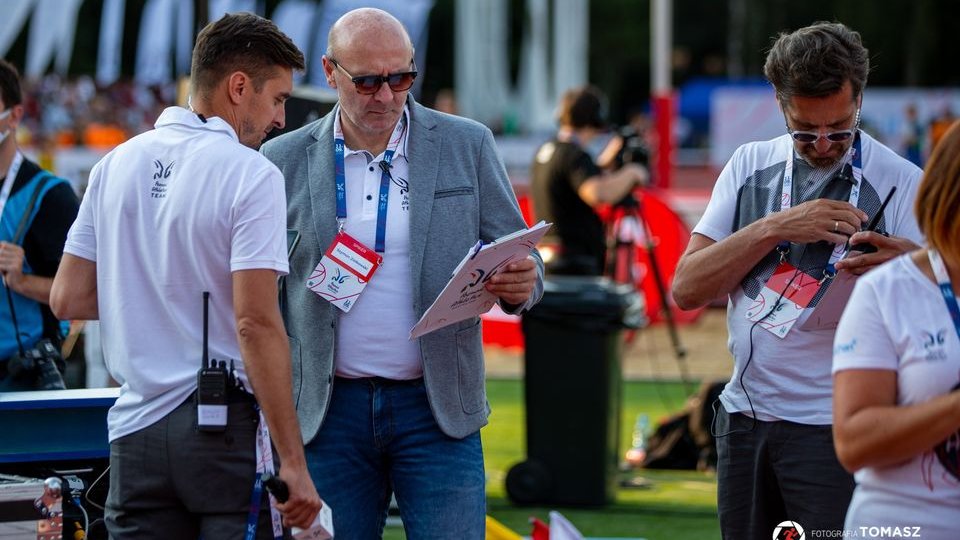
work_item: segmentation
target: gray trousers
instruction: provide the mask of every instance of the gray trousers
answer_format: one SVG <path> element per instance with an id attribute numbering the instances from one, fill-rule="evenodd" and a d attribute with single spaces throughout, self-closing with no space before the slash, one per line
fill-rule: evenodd
<path id="1" fill-rule="evenodd" d="M 112 540 L 191 539 L 215 540 L 222 539 L 239 540 L 244 538 L 255 479 L 255 440 L 259 417 L 252 399 L 229 403 L 227 430 L 220 433 L 199 432 L 196 428 L 197 418 L 195 399 L 192 395 L 188 400 L 155 424 L 113 441 L 110 456 L 110 484 L 105 513 L 106 526 Z M 272 539 L 268 498 L 264 492 L 260 500 L 256 539 Z"/>
<path id="2" fill-rule="evenodd" d="M 717 412 L 716 431 L 720 435 L 732 431 L 736 432 L 716 439 L 718 455 L 718 510 L 722 535 L 725 540 L 769 540 L 780 522 L 793 521 L 802 526 L 806 538 L 812 538 L 811 531 L 841 531 L 855 485 L 853 478 L 839 463 L 834 450 L 831 426 L 804 425 L 786 421 L 766 422 L 758 420 L 752 430 L 753 419 L 740 413 L 729 413 L 720 405 Z"/>

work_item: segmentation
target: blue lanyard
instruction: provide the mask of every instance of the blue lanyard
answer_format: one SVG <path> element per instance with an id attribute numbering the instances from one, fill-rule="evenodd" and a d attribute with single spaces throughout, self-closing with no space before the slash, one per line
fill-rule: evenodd
<path id="1" fill-rule="evenodd" d="M 385 150 L 383 159 L 380 163 L 381 172 L 378 205 L 376 232 L 375 251 L 383 254 L 385 250 L 385 234 L 389 194 L 392 177 L 390 171 L 392 159 L 402 137 L 402 125 L 395 130 L 395 137 L 390 147 Z M 341 138 L 334 138 L 335 163 L 336 201 L 337 220 L 341 232 L 347 216 L 346 204 L 345 171 L 345 141 Z M 400 135 L 396 134 L 399 129 Z"/>
<path id="2" fill-rule="evenodd" d="M 255 481 L 250 503 L 245 536 L 245 540 L 255 540 L 259 514 L 260 504 L 263 488 L 262 474 L 258 472 L 255 475 Z"/>
<path id="3" fill-rule="evenodd" d="M 960 310 L 945 266 L 938 252 L 932 249 L 928 249 L 928 257 L 943 297 L 954 324 L 958 337 L 960 337 Z"/>

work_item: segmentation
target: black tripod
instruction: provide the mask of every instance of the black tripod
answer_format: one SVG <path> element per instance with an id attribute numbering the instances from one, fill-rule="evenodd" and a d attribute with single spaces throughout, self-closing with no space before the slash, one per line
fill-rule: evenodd
<path id="1" fill-rule="evenodd" d="M 649 269 L 660 298 L 660 306 L 667 328 L 684 387 L 687 394 L 691 393 L 688 371 L 685 360 L 687 352 L 680 341 L 676 323 L 667 296 L 668 292 L 656 255 L 656 244 L 649 225 L 643 215 L 643 195 L 629 194 L 613 208 L 613 218 L 608 228 L 607 241 L 607 257 L 605 275 L 614 281 L 620 283 L 627 283 L 637 287 L 640 276 L 637 260 L 637 251 L 641 245 L 645 249 L 649 263 Z M 634 334 L 629 334 L 628 342 L 632 340 Z"/>

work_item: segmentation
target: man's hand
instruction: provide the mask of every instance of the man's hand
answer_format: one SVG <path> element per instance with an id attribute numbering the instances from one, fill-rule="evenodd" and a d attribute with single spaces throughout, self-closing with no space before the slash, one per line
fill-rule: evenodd
<path id="1" fill-rule="evenodd" d="M 775 212 L 766 218 L 777 228 L 776 236 L 788 241 L 802 244 L 826 241 L 832 244 L 844 244 L 850 236 L 859 231 L 863 223 L 869 221 L 866 213 L 847 202 L 827 199 L 816 199 L 799 204 L 781 212 Z"/>
<path id="2" fill-rule="evenodd" d="M 876 266 L 900 255 L 921 248 L 907 238 L 893 237 L 888 237 L 872 231 L 863 231 L 856 233 L 850 237 L 850 254 L 845 258 L 837 262 L 835 266 L 837 270 L 845 270 L 859 276 Z M 857 249 L 858 244 L 869 243 L 877 248 L 876 252 L 865 254 Z"/>
<path id="3" fill-rule="evenodd" d="M 486 290 L 494 294 L 506 303 L 515 305 L 525 303 L 529 298 L 536 285 L 537 276 L 536 263 L 532 256 L 528 256 L 526 259 L 512 263 L 492 277 L 485 286 Z"/>
<path id="4" fill-rule="evenodd" d="M 278 502 L 275 506 L 282 513 L 284 526 L 306 529 L 312 525 L 323 504 L 317 492 L 307 469 L 303 467 L 299 469 L 281 465 L 278 477 L 285 482 L 289 493 L 289 497 L 286 502 Z"/>
<path id="5" fill-rule="evenodd" d="M 8 242 L 0 242 L 0 272 L 3 276 L 6 286 L 12 290 L 19 292 L 19 286 L 24 277 L 23 273 L 24 251 L 21 246 Z"/>

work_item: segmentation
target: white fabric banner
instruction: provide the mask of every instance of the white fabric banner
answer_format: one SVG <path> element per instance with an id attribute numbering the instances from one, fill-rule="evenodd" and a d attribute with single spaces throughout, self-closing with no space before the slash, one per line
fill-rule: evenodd
<path id="1" fill-rule="evenodd" d="M 72 56 L 79 10 L 83 0 L 61 0 L 58 2 L 62 14 L 60 20 L 61 27 L 58 32 L 58 41 L 55 60 L 55 68 L 56 72 L 62 75 L 66 75 L 69 69 L 70 63 Z M 48 27 L 45 31 L 51 31 Z"/>
<path id="2" fill-rule="evenodd" d="M 12 45 L 21 31 L 26 20 L 36 0 L 5 0 L 3 3 L 4 17 L 0 18 L 0 56 L 5 57 L 9 49 Z"/>
<path id="3" fill-rule="evenodd" d="M 520 104 L 517 121 L 525 127 L 541 131 L 549 131 L 554 127 L 553 114 L 555 107 L 556 90 L 552 88 L 549 63 L 550 39 L 549 14 L 548 0 L 526 0 L 528 25 L 525 32 L 519 72 L 518 91 Z M 566 38 L 557 33 L 555 42 Z"/>
<path id="4" fill-rule="evenodd" d="M 584 85 L 588 82 L 589 54 L 589 0 L 554 0 L 553 19 L 553 59 L 552 63 L 553 73 L 551 102 L 556 103 L 564 91 L 570 88 Z"/>
<path id="5" fill-rule="evenodd" d="M 505 113 L 514 107 L 510 86 L 507 28 L 509 21 L 507 0 L 457 0 L 455 10 L 455 86 L 460 113 L 490 126 L 498 126 L 504 119 Z"/>
<path id="6" fill-rule="evenodd" d="M 315 2 L 311 0 L 285 0 L 277 6 L 270 18 L 287 35 L 305 55 L 310 51 L 313 39 L 325 42 L 325 36 L 321 36 L 313 31 L 315 19 L 319 11 Z M 295 74 L 295 81 L 300 81 L 306 74 Z"/>
<path id="7" fill-rule="evenodd" d="M 66 73 L 73 48 L 73 40 L 77 16 L 81 0 L 38 0 L 31 19 L 24 73 L 26 77 L 38 77 L 44 73 L 55 55 L 57 59 L 56 66 L 57 71 L 62 74 Z"/>
<path id="8" fill-rule="evenodd" d="M 99 40 L 96 79 L 99 84 L 110 84 L 118 80 L 121 70 L 121 56 L 126 0 L 105 0 L 102 13 Z"/>
<path id="9" fill-rule="evenodd" d="M 175 75 L 178 77 L 189 74 L 190 70 L 193 45 L 195 41 L 194 30 L 194 9 L 193 2 L 184 2 L 182 1 L 177 3 L 177 22 L 175 38 Z"/>
<path id="10" fill-rule="evenodd" d="M 135 71 L 135 80 L 142 84 L 155 84 L 166 83 L 172 80 L 172 67 L 171 58 L 175 26 L 175 20 L 176 0 L 148 0 L 142 13 L 138 42 Z"/>
<path id="11" fill-rule="evenodd" d="M 326 52 L 328 33 L 334 22 L 347 12 L 360 7 L 374 7 L 388 12 L 398 19 L 406 28 L 411 40 L 417 47 L 415 57 L 422 76 L 426 55 L 426 42 L 422 39 L 426 34 L 426 28 L 430 10 L 433 6 L 433 0 L 407 0 L 401 3 L 389 0 L 327 0 L 322 3 L 322 13 L 316 29 L 316 38 L 313 45 L 312 54 L 308 54 L 308 79 L 311 84 L 324 89 L 328 89 L 322 66 L 322 57 Z"/>

